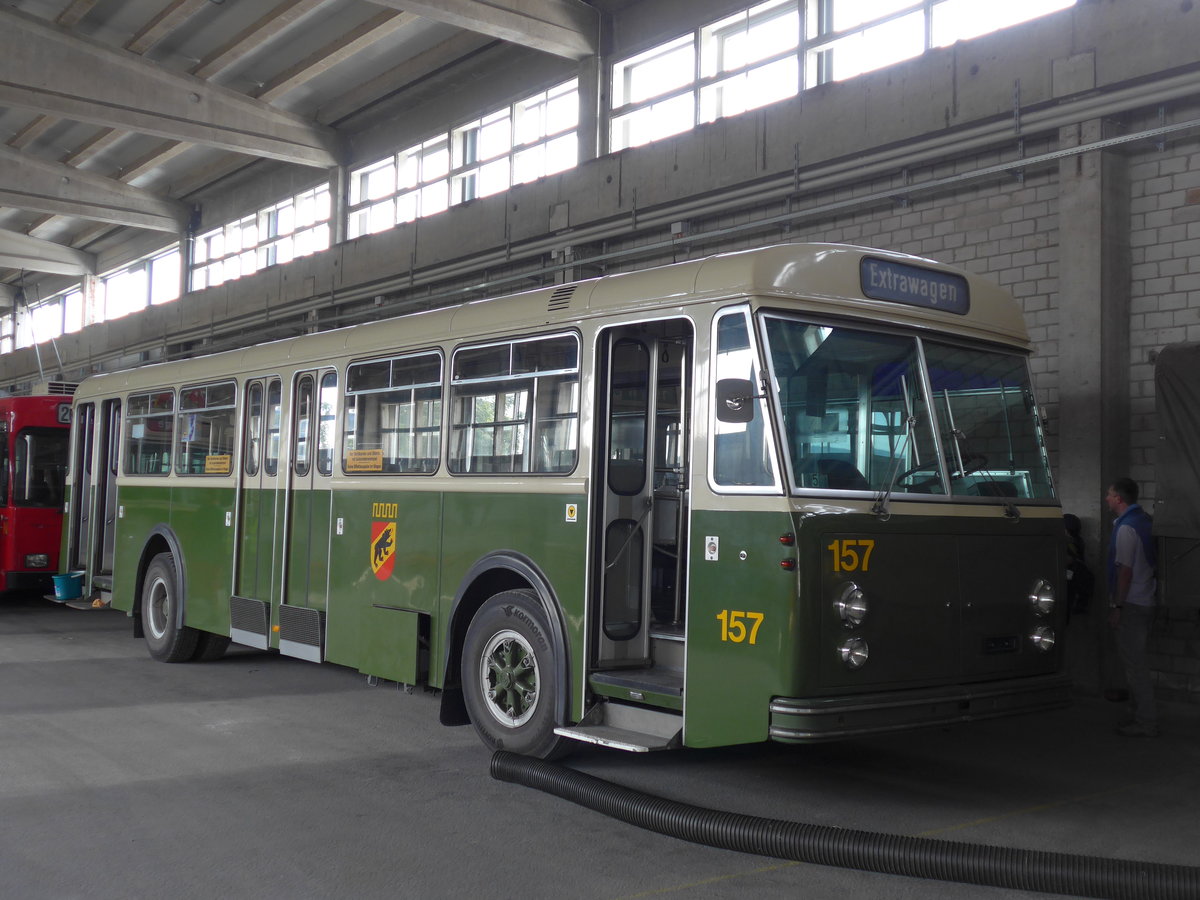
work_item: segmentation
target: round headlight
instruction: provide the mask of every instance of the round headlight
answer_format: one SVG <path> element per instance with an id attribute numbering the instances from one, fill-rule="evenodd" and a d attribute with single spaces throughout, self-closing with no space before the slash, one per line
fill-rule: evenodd
<path id="1" fill-rule="evenodd" d="M 1047 626 L 1039 626 L 1034 630 L 1030 636 L 1031 641 L 1038 650 L 1045 652 L 1049 651 L 1054 647 L 1056 640 L 1055 634 L 1053 630 Z"/>
<path id="2" fill-rule="evenodd" d="M 864 592 L 854 582 L 848 582 L 842 586 L 834 602 L 835 610 L 846 627 L 853 628 L 861 624 L 867 616 L 868 610 L 868 604 Z"/>
<path id="3" fill-rule="evenodd" d="M 869 649 L 866 641 L 858 637 L 851 637 L 844 641 L 840 648 L 840 655 L 843 662 L 849 669 L 856 670 L 861 668 L 867 661 L 869 654 Z"/>
<path id="4" fill-rule="evenodd" d="M 1045 616 L 1050 614 L 1054 607 L 1056 599 L 1054 589 L 1051 583 L 1043 579 L 1036 582 L 1029 594 L 1029 601 L 1035 613 L 1040 616 Z"/>

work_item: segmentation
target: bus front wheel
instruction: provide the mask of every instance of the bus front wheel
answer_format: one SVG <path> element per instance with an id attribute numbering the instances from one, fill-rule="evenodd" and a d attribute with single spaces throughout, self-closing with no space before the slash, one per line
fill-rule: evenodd
<path id="1" fill-rule="evenodd" d="M 529 756 L 549 758 L 560 754 L 564 739 L 554 733 L 557 696 L 554 653 L 549 624 L 536 598 L 529 591 L 507 591 L 491 597 L 475 614 L 468 629 L 462 654 L 461 677 L 466 707 L 474 727 L 485 744 L 493 750 L 503 749 Z"/>
<path id="2" fill-rule="evenodd" d="M 147 569 L 143 585 L 140 609 L 144 635 L 150 655 L 155 659 L 164 662 L 179 662 L 191 659 L 196 649 L 198 633 L 195 629 L 182 626 L 183 611 L 174 559 L 170 553 L 160 553 L 152 559 Z"/>

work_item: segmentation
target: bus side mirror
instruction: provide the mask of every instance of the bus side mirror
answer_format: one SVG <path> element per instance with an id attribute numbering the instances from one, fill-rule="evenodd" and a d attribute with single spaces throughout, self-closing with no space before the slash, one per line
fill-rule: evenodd
<path id="1" fill-rule="evenodd" d="M 755 393 L 754 385 L 750 380 L 744 379 L 729 378 L 718 380 L 716 387 L 716 416 L 718 421 L 726 423 L 748 423 L 753 420 L 755 407 L 752 401 L 762 396 Z"/>

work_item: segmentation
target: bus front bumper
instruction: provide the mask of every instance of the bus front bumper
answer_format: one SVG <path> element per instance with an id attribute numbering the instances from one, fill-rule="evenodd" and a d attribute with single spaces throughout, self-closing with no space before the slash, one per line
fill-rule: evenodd
<path id="1" fill-rule="evenodd" d="M 912 690 L 892 691 L 838 698 L 775 698 L 770 705 L 770 739 L 787 743 L 809 743 L 936 726 L 942 726 L 1066 707 L 1070 702 L 1070 679 L 1063 674 L 977 684 L 954 685 Z"/>
<path id="2" fill-rule="evenodd" d="M 52 574 L 48 571 L 11 571 L 4 574 L 3 591 L 16 593 L 25 592 L 52 593 L 53 589 Z"/>

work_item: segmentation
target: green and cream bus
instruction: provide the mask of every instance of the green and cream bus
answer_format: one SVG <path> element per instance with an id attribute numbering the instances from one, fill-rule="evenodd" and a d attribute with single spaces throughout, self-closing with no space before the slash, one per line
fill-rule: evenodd
<path id="1" fill-rule="evenodd" d="M 168 662 L 216 659 L 233 643 L 352 667 L 373 678 L 438 689 L 445 723 L 474 725 L 486 745 L 546 757 L 577 739 L 632 750 L 766 741 L 810 742 L 1047 709 L 1069 701 L 1063 671 L 1063 531 L 1030 379 L 1028 337 L 1015 300 L 984 280 L 924 259 L 849 246 L 786 244 L 547 288 L 85 380 L 76 393 L 64 558 L 85 572 L 85 592 L 126 612 L 154 658 Z"/>

